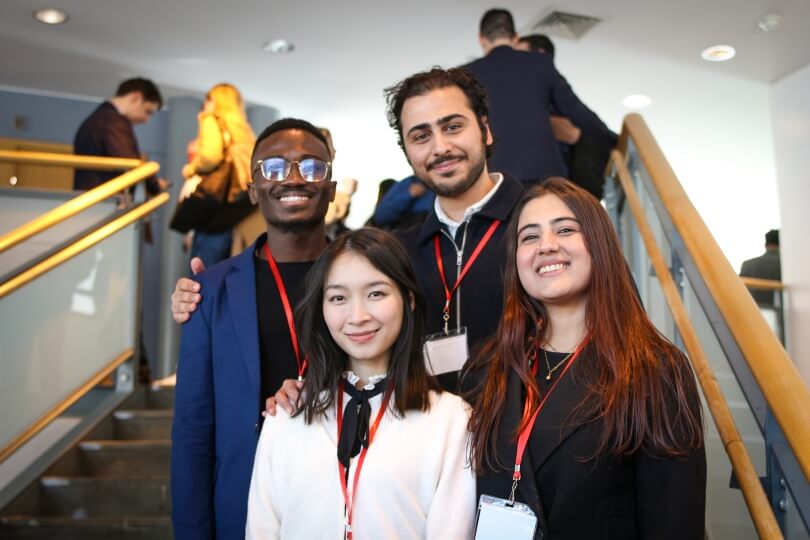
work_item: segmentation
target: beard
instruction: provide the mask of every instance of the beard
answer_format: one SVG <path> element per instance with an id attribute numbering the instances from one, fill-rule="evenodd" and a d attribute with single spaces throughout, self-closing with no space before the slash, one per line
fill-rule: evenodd
<path id="1" fill-rule="evenodd" d="M 467 157 L 463 156 L 448 156 L 431 162 L 428 166 L 425 174 L 416 174 L 417 178 L 427 185 L 435 194 L 442 197 L 453 198 L 458 196 L 464 193 L 472 187 L 477 182 L 484 170 L 486 163 L 484 155 L 481 154 L 471 160 Z M 458 159 L 469 162 L 469 170 L 467 175 L 450 185 L 442 184 L 438 184 L 431 179 L 429 173 L 431 168 L 451 159 Z"/>

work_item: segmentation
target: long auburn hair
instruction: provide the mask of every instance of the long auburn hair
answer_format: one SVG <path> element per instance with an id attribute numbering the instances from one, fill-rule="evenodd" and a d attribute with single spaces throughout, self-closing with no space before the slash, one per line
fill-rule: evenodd
<path id="1" fill-rule="evenodd" d="M 392 280 L 403 299 L 403 318 L 401 331 L 392 347 L 388 370 L 389 382 L 393 384 L 393 397 L 390 407 L 395 414 L 404 417 L 406 410 L 427 410 L 429 406 L 429 390 L 441 391 L 437 381 L 426 371 L 421 350 L 424 325 L 425 302 L 416 280 L 415 272 L 404 248 L 393 235 L 379 229 L 364 228 L 338 236 L 320 256 L 308 274 L 305 294 L 296 309 L 296 323 L 301 339 L 301 347 L 308 360 L 306 379 L 303 388 L 303 405 L 298 412 L 303 411 L 306 423 L 310 423 L 319 416 L 324 416 L 335 401 L 343 373 L 348 367 L 348 356 L 333 339 L 323 316 L 324 289 L 329 271 L 337 258 L 343 253 L 350 253 L 363 257 L 375 268 Z"/>
<path id="2" fill-rule="evenodd" d="M 528 365 L 527 357 L 542 341 L 546 328 L 547 313 L 542 303 L 528 295 L 519 280 L 516 264 L 517 234 L 520 215 L 528 202 L 547 195 L 558 196 L 580 222 L 586 248 L 592 260 L 585 321 L 590 340 L 581 354 L 596 361 L 585 369 L 593 369 L 595 382 L 588 385 L 586 396 L 572 413 L 579 421 L 602 420 L 604 425 L 594 453 L 584 459 L 594 459 L 606 452 L 625 457 L 641 449 L 655 455 L 668 457 L 685 456 L 689 450 L 703 445 L 703 424 L 695 379 L 685 356 L 655 329 L 642 307 L 611 222 L 601 204 L 589 193 L 563 178 L 554 177 L 527 191 L 514 210 L 507 234 L 507 260 L 504 283 L 504 313 L 496 333 L 483 347 L 467 368 L 465 378 L 473 371 L 484 371 L 487 375 L 477 389 L 470 421 L 472 464 L 478 473 L 505 467 L 496 452 L 502 413 L 506 402 L 507 381 L 510 371 L 516 372 L 527 392 L 528 410 L 533 412 L 539 405 L 540 393 Z M 525 415 L 515 435 L 529 423 L 530 415 Z"/>

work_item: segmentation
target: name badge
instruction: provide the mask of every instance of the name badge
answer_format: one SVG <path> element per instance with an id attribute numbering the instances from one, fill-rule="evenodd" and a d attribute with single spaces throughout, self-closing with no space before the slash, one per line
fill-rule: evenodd
<path id="1" fill-rule="evenodd" d="M 423 355 L 428 372 L 435 376 L 461 370 L 469 357 L 466 326 L 446 333 L 443 332 L 427 336 L 423 348 Z"/>
<path id="2" fill-rule="evenodd" d="M 529 506 L 517 502 L 510 504 L 509 500 L 481 494 L 479 501 L 474 540 L 501 540 L 507 538 L 511 540 L 533 540 L 537 526 L 537 520 L 536 516 Z M 543 536 L 541 530 L 539 538 Z"/>

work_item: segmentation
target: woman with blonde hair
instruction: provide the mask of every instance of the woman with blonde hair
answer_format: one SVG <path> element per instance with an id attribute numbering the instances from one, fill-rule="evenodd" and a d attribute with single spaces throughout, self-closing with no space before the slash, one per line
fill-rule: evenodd
<path id="1" fill-rule="evenodd" d="M 228 157 L 232 159 L 233 177 L 246 192 L 250 176 L 250 157 L 255 141 L 255 135 L 246 118 L 241 94 L 237 88 L 227 83 L 221 83 L 216 85 L 207 93 L 203 107 L 199 115 L 199 131 L 195 142 L 196 150 L 194 155 L 182 169 L 183 177 L 188 180 L 198 175 L 212 172 Z M 239 231 L 252 221 L 252 214 L 235 227 L 233 231 L 217 232 L 195 231 L 191 249 L 191 256 L 201 258 L 207 267 L 230 256 L 232 252 L 232 236 L 247 236 Z M 255 236 L 262 231 L 260 226 Z"/>

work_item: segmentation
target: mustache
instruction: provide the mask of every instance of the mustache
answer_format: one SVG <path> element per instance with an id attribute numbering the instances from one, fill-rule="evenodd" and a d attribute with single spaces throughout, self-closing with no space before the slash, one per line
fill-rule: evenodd
<path id="1" fill-rule="evenodd" d="M 456 160 L 460 161 L 466 159 L 461 155 L 445 155 L 439 157 L 427 164 L 427 170 L 431 170 L 438 166 L 447 161 Z"/>

